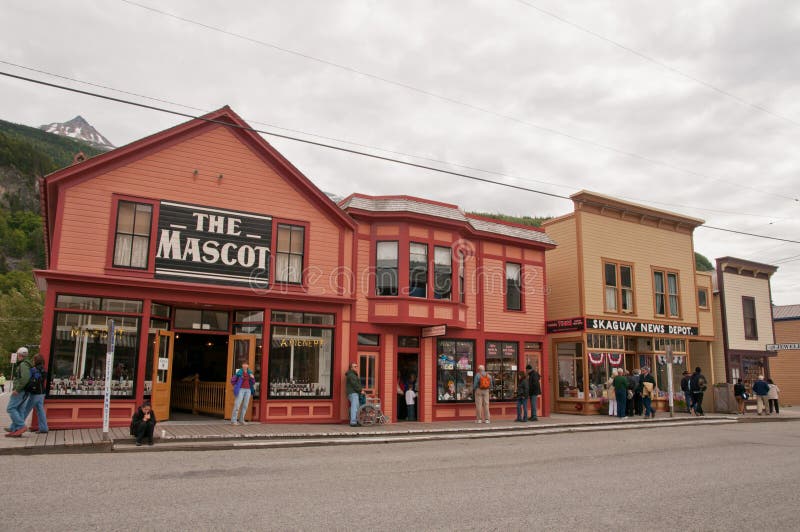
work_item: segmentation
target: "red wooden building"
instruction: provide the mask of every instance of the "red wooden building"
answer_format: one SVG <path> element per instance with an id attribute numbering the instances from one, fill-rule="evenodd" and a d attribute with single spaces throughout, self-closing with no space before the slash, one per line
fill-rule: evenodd
<path id="1" fill-rule="evenodd" d="M 113 322 L 113 348 L 111 424 L 126 425 L 136 404 L 150 398 L 160 420 L 183 411 L 228 418 L 232 403 L 230 372 L 246 359 L 256 371 L 257 384 L 249 415 L 259 422 L 339 422 L 348 419 L 342 377 L 350 362 L 360 362 L 362 379 L 395 420 L 404 417 L 397 400 L 397 386 L 418 376 L 419 420 L 472 418 L 471 388 L 473 367 L 483 363 L 497 376 L 493 414 L 511 416 L 514 373 L 528 361 L 540 366 L 544 333 L 544 251 L 554 245 L 542 231 L 466 215 L 455 206 L 415 198 L 351 196 L 337 206 L 228 107 L 53 173 L 41 182 L 48 257 L 47 269 L 35 273 L 46 294 L 41 347 L 51 375 L 46 406 L 52 428 L 100 426 L 102 415 L 110 318 Z M 544 365 L 543 385 L 549 381 Z"/>

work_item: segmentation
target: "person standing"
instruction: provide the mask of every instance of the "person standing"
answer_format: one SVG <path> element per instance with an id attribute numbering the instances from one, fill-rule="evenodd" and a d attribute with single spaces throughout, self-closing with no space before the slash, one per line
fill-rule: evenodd
<path id="1" fill-rule="evenodd" d="M 414 386 L 410 384 L 407 389 L 405 393 L 405 399 L 407 415 L 406 420 L 409 421 L 416 421 L 416 401 L 417 393 Z"/>
<path id="2" fill-rule="evenodd" d="M 530 397 L 530 390 L 528 376 L 525 371 L 519 372 L 517 387 L 517 416 L 515 420 L 517 422 L 527 422 L 527 404 Z"/>
<path id="3" fill-rule="evenodd" d="M 43 404 L 46 391 L 46 382 L 47 374 L 44 365 L 44 357 L 40 354 L 36 354 L 33 358 L 33 366 L 30 370 L 30 377 L 27 388 L 29 394 L 29 399 L 26 405 L 25 414 L 25 420 L 35 408 L 36 412 L 38 425 L 37 433 L 48 433 L 48 428 L 46 414 Z"/>
<path id="4" fill-rule="evenodd" d="M 490 390 L 493 384 L 493 379 L 486 371 L 484 365 L 478 365 L 478 371 L 473 380 L 473 391 L 475 399 L 476 409 L 476 423 L 484 422 L 489 425 L 490 421 L 489 406 Z"/>
<path id="5" fill-rule="evenodd" d="M 770 415 L 773 411 L 773 405 L 776 414 L 779 414 L 779 397 L 780 389 L 774 383 L 772 379 L 767 379 L 769 389 L 768 396 L 769 410 Z"/>
<path id="6" fill-rule="evenodd" d="M 752 390 L 755 395 L 757 407 L 757 414 L 762 416 L 762 408 L 766 415 L 770 415 L 767 409 L 768 403 L 769 385 L 764 379 L 764 375 L 759 375 L 757 380 L 752 384 Z"/>
<path id="7" fill-rule="evenodd" d="M 650 372 L 650 368 L 647 366 L 641 367 L 641 375 L 640 379 L 642 390 L 641 391 L 644 409 L 644 415 L 645 419 L 651 418 L 655 418 L 655 411 L 652 405 L 652 400 L 655 393 L 655 380 Z"/>
<path id="8" fill-rule="evenodd" d="M 741 378 L 739 378 L 734 386 L 734 394 L 737 402 L 738 412 L 741 416 L 745 414 L 745 402 L 747 398 L 746 389 Z"/>
<path id="9" fill-rule="evenodd" d="M 7 406 L 7 411 L 11 420 L 11 424 L 6 430 L 6 437 L 21 437 L 27 429 L 25 422 L 27 403 L 30 395 L 26 390 L 30 376 L 30 368 L 34 365 L 26 347 L 20 347 L 17 351 L 17 365 L 14 370 L 12 390 Z"/>
<path id="10" fill-rule="evenodd" d="M 690 386 L 691 375 L 688 370 L 683 370 L 683 376 L 680 383 L 681 391 L 683 392 L 686 405 L 686 413 L 691 414 L 693 407 L 692 400 L 692 396 Z"/>
<path id="11" fill-rule="evenodd" d="M 617 417 L 622 418 L 626 417 L 626 408 L 628 388 L 628 379 L 624 374 L 624 370 L 620 369 L 617 371 L 617 375 L 612 382 L 616 398 L 616 403 Z"/>
<path id="12" fill-rule="evenodd" d="M 345 374 L 345 392 L 350 404 L 350 426 L 352 427 L 361 426 L 358 422 L 358 410 L 360 406 L 360 402 L 359 397 L 362 391 L 362 387 L 360 378 L 357 372 L 358 368 L 358 364 L 352 363 L 349 369 Z"/>
<path id="13" fill-rule="evenodd" d="M 541 378 L 539 373 L 529 364 L 526 367 L 526 371 L 528 375 L 528 386 L 530 398 L 531 410 L 530 416 L 528 417 L 529 421 L 537 421 L 538 417 L 537 408 L 538 398 L 542 393 L 540 380 Z"/>
<path id="14" fill-rule="evenodd" d="M 690 379 L 690 391 L 692 395 L 693 407 L 696 416 L 704 416 L 702 405 L 704 393 L 707 388 L 707 381 L 700 368 L 698 365 Z"/>
<path id="15" fill-rule="evenodd" d="M 4 374 L 0 372 L 0 393 L 5 393 L 6 378 Z"/>
<path id="16" fill-rule="evenodd" d="M 617 412 L 618 406 L 616 397 L 616 393 L 613 384 L 613 382 L 619 372 L 616 368 L 611 370 L 611 377 L 607 380 L 606 384 L 606 388 L 605 392 L 608 400 L 608 416 L 617 416 Z"/>
<path id="17" fill-rule="evenodd" d="M 152 410 L 149 402 L 145 402 L 137 410 L 134 414 L 131 423 L 131 435 L 136 436 L 136 445 L 140 447 L 146 438 L 148 445 L 153 445 L 153 438 L 155 426 L 157 421 L 155 414 Z"/>
<path id="18" fill-rule="evenodd" d="M 235 400 L 231 418 L 232 425 L 246 425 L 245 419 L 250 400 L 255 384 L 255 378 L 253 373 L 249 368 L 249 363 L 245 360 L 232 377 L 231 381 L 234 386 L 233 392 Z M 240 422 L 237 418 L 241 417 Z"/>
<path id="19" fill-rule="evenodd" d="M 633 396 L 632 400 L 633 404 L 633 415 L 637 416 L 641 416 L 643 412 L 641 388 L 640 384 L 641 374 L 641 369 L 634 369 L 630 378 L 633 384 Z"/>

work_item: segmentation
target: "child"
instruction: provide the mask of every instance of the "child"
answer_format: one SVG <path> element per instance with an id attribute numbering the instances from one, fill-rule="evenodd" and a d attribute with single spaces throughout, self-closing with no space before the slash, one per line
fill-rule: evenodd
<path id="1" fill-rule="evenodd" d="M 417 395 L 412 385 L 409 385 L 405 393 L 405 399 L 407 414 L 406 421 L 416 421 L 416 410 L 415 399 Z"/>
<path id="2" fill-rule="evenodd" d="M 769 390 L 767 395 L 769 407 L 769 413 L 772 414 L 774 406 L 775 414 L 779 414 L 779 394 L 780 390 L 774 383 L 772 379 L 767 379 L 767 383 L 769 387 Z"/>

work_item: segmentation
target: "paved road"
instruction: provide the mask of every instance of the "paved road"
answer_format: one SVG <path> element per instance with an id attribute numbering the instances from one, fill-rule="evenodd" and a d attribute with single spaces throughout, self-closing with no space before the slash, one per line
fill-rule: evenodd
<path id="1" fill-rule="evenodd" d="M 797 530 L 800 507 L 800 421 L 552 435 L 480 440 L 290 449 L 78 455 L 0 456 L 0 468 L 10 482 L 6 483 L 0 530 L 260 530 L 389 530 L 646 530 Z M 29 506 L 37 500 L 37 518 L 32 522 Z"/>

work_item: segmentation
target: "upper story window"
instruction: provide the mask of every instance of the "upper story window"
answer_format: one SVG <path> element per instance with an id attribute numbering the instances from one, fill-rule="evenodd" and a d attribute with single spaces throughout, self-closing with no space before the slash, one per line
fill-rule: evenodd
<path id="1" fill-rule="evenodd" d="M 521 266 L 520 264 L 508 262 L 506 265 L 506 310 L 522 310 L 522 305 L 521 271 Z"/>
<path id="2" fill-rule="evenodd" d="M 113 262 L 113 266 L 138 269 L 147 269 L 148 265 L 152 215 L 153 205 L 148 203 L 139 203 L 128 201 L 118 201 Z"/>
<path id="3" fill-rule="evenodd" d="M 451 248 L 447 247 L 436 246 L 434 249 L 434 297 L 437 299 L 450 299 L 452 290 L 452 255 Z"/>
<path id="4" fill-rule="evenodd" d="M 698 307 L 702 309 L 708 309 L 708 290 L 705 288 L 698 288 Z"/>
<path id="5" fill-rule="evenodd" d="M 655 310 L 655 314 L 672 317 L 680 317 L 680 305 L 678 273 L 656 270 L 653 272 L 654 278 Z"/>
<path id="6" fill-rule="evenodd" d="M 376 295 L 383 296 L 398 296 L 398 242 L 394 241 L 385 241 L 383 242 L 377 242 L 376 251 Z"/>
<path id="7" fill-rule="evenodd" d="M 606 312 L 611 312 L 634 313 L 633 296 L 632 265 L 620 264 L 612 262 L 604 262 L 605 308 Z"/>
<path id="8" fill-rule="evenodd" d="M 744 323 L 745 338 L 749 340 L 757 340 L 758 338 L 756 312 L 755 305 L 755 301 L 754 297 L 742 296 L 743 319 Z"/>
<path id="9" fill-rule="evenodd" d="M 409 295 L 412 297 L 419 297 L 423 298 L 427 297 L 428 258 L 428 246 L 424 244 L 412 242 L 409 245 Z"/>
<path id="10" fill-rule="evenodd" d="M 279 282 L 299 284 L 302 283 L 303 262 L 304 248 L 304 234 L 305 228 L 302 226 L 283 224 L 278 224 L 277 232 L 275 281 Z"/>
<path id="11" fill-rule="evenodd" d="M 465 301 L 465 259 L 463 251 L 458 251 L 458 265 L 459 287 L 459 302 L 464 303 Z"/>

